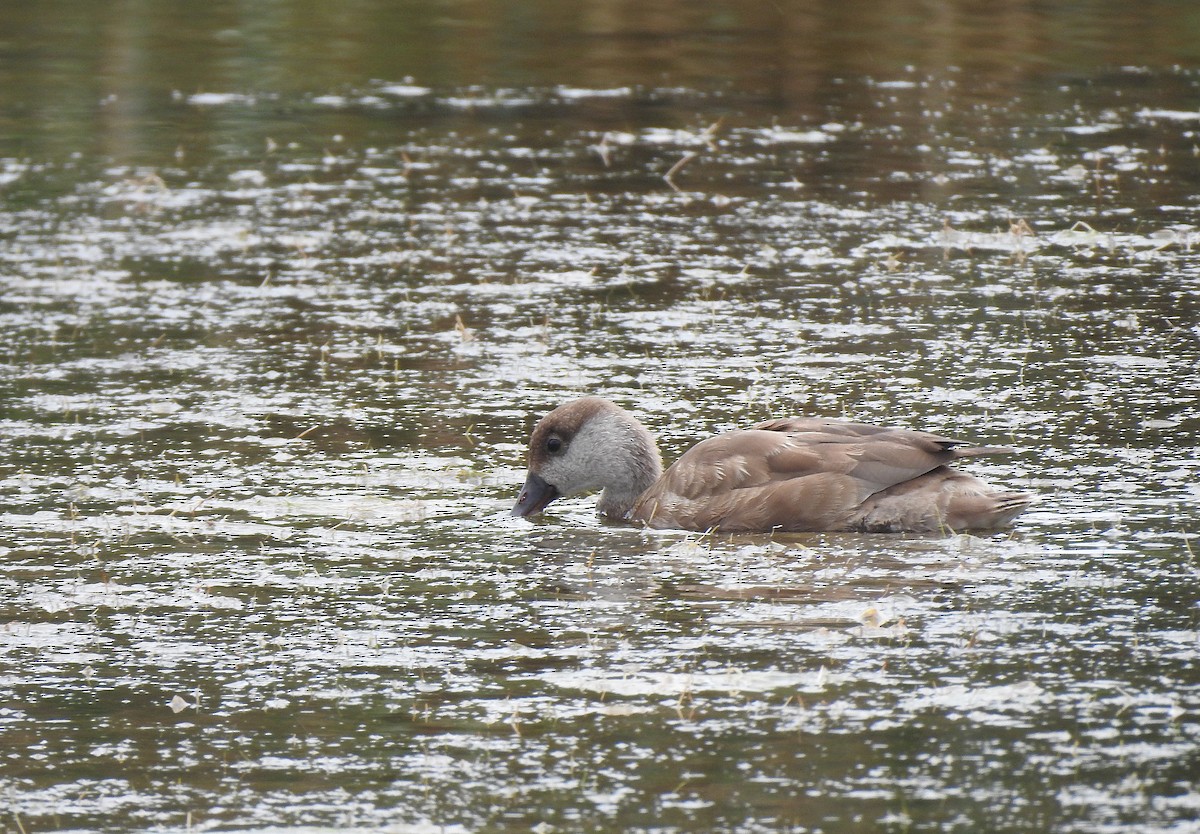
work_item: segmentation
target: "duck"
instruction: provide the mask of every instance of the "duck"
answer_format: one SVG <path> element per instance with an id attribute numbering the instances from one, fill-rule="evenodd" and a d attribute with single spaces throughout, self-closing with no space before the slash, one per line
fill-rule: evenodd
<path id="1" fill-rule="evenodd" d="M 963 459 L 1013 453 L 1011 447 L 978 445 L 916 430 L 813 417 L 778 418 L 712 436 L 695 444 L 665 471 L 654 436 L 633 414 L 607 399 L 590 395 L 561 404 L 536 423 L 529 440 L 527 476 L 511 515 L 526 518 L 538 515 L 557 499 L 600 490 L 597 511 L 602 518 L 655 528 L 708 532 L 786 532 L 951 533 L 1002 529 L 1036 500 L 1030 493 L 999 489 L 950 465 Z"/>

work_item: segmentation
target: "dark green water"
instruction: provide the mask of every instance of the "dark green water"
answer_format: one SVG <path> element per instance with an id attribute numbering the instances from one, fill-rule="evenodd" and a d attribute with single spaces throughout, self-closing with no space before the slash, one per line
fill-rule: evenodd
<path id="1" fill-rule="evenodd" d="M 181 830 L 1017 832 L 1195 831 L 1200 767 L 1200 486 L 1200 18 L 1188 4 L 881 4 L 868 14 L 850 4 L 284 3 L 60 3 L 0 7 L 0 832 Z M 603 393 L 632 409 L 658 434 L 668 460 L 709 433 L 777 415 L 814 414 L 909 425 L 1022 449 L 971 470 L 1042 498 L 1009 532 L 992 536 L 702 537 L 601 524 L 589 499 L 564 502 L 535 524 L 510 518 L 529 428 L 546 409 L 578 393 Z"/>

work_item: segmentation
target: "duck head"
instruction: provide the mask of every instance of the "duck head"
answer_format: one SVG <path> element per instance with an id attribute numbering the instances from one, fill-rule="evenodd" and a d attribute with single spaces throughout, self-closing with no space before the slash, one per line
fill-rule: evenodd
<path id="1" fill-rule="evenodd" d="M 602 489 L 598 510 L 609 518 L 624 518 L 636 500 L 662 473 L 661 460 L 653 437 L 632 415 L 609 401 L 588 396 L 560 406 L 540 420 L 530 437 L 527 478 L 512 512 L 514 516 L 526 517 L 538 514 L 558 498 Z"/>

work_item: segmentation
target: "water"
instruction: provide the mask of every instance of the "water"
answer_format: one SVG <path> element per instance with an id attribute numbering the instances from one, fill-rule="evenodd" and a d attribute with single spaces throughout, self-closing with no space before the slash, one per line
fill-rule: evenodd
<path id="1" fill-rule="evenodd" d="M 1178 5 L 1128 21 L 1101 3 L 1087 20 L 967 15 L 932 31 L 918 18 L 873 27 L 800 14 L 835 43 L 877 45 L 879 50 L 791 50 L 767 14 L 693 5 L 662 17 L 568 17 L 552 3 L 492 27 L 486 12 L 358 4 L 334 21 L 301 4 L 270 3 L 254 15 L 217 2 L 187 23 L 165 9 L 117 18 L 76 53 L 62 46 L 96 22 L 88 5 L 54 19 L 8 9 L 0 159 L 0 824 L 4 830 L 387 830 L 1196 831 L 1200 753 L 1197 580 L 1200 375 L 1197 76 Z M 707 434 L 782 414 L 820 414 L 914 426 L 1022 450 L 969 469 L 1041 500 L 1007 532 L 992 536 L 701 536 L 601 524 L 589 498 L 560 502 L 533 524 L 507 515 L 524 475 L 524 439 L 541 413 L 578 393 L 603 393 L 632 409 L 659 435 L 667 460 Z M 960 70 L 915 57 L 930 39 L 958 50 Z M 310 60 L 319 33 L 332 60 Z"/>

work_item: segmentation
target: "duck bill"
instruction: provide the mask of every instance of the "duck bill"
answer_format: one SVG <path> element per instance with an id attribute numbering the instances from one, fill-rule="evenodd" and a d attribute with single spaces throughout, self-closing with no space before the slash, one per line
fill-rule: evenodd
<path id="1" fill-rule="evenodd" d="M 517 502 L 512 511 L 512 516 L 523 517 L 528 517 L 539 513 L 560 495 L 556 487 L 548 483 L 536 474 L 530 473 L 521 491 Z"/>

